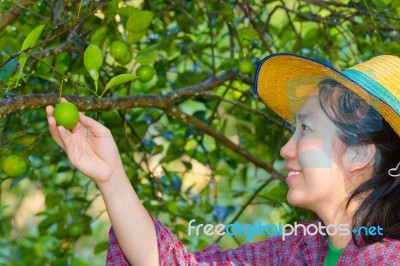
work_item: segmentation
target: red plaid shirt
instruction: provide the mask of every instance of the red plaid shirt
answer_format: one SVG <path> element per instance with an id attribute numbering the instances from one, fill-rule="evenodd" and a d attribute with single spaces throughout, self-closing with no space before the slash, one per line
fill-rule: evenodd
<path id="1" fill-rule="evenodd" d="M 197 251 L 190 253 L 171 231 L 160 222 L 156 218 L 152 217 L 155 225 L 157 235 L 159 252 L 159 261 L 161 266 L 186 265 L 210 265 L 217 266 L 240 265 L 322 265 L 328 248 L 327 237 L 317 234 L 313 236 L 309 235 L 296 235 L 288 236 L 283 242 L 280 236 L 271 238 L 258 242 L 245 244 L 235 249 L 230 249 L 223 251 L 215 243 L 201 251 Z M 349 242 L 342 254 L 337 264 L 338 266 L 351 265 L 400 265 L 400 241 L 387 239 L 380 243 L 377 243 L 360 248 L 356 247 L 352 241 Z M 110 238 L 107 256 L 107 265 L 129 265 L 124 256 L 117 241 L 115 234 L 111 227 L 109 235 Z"/>

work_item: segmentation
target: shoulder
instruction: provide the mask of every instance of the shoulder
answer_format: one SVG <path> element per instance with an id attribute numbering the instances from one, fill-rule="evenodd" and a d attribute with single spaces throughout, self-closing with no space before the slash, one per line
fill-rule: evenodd
<path id="1" fill-rule="evenodd" d="M 394 265 L 399 263 L 400 259 L 400 240 L 390 239 L 384 239 L 383 241 L 379 242 L 363 247 L 360 251 L 356 256 L 356 261 L 366 263 L 374 263 L 374 265 Z"/>

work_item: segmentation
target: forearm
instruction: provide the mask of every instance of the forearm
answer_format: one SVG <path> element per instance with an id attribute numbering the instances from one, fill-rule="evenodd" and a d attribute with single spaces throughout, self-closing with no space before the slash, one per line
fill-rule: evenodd
<path id="1" fill-rule="evenodd" d="M 140 201 L 130 183 L 125 173 L 122 171 L 113 176 L 107 183 L 102 183 L 98 184 L 100 190 L 104 199 L 107 210 L 115 233 L 122 250 L 125 256 L 131 265 L 158 265 L 158 250 L 156 233 L 152 219 Z"/>

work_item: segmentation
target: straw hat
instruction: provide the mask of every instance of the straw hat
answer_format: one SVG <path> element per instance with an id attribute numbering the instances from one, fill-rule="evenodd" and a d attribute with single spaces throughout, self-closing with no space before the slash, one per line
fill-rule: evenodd
<path id="1" fill-rule="evenodd" d="M 325 79 L 333 79 L 344 85 L 370 104 L 374 108 L 380 113 L 396 132 L 400 137 L 400 58 L 395 56 L 387 55 L 378 56 L 343 71 L 340 71 L 324 63 L 298 55 L 283 53 L 278 53 L 266 57 L 258 65 L 255 76 L 255 92 L 261 99 L 267 105 L 284 120 L 294 125 L 294 117 L 305 99 L 316 87 L 319 82 Z"/>

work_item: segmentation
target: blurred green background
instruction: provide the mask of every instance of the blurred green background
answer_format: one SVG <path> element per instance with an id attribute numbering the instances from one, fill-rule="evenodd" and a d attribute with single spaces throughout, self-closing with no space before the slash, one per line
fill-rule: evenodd
<path id="1" fill-rule="evenodd" d="M 201 223 L 230 223 L 279 222 L 288 223 L 315 218 L 311 213 L 288 205 L 286 201 L 287 188 L 281 178 L 285 162 L 279 155 L 280 148 L 290 136 L 290 132 L 278 117 L 262 104 L 253 93 L 253 78 L 256 65 L 263 57 L 276 52 L 296 53 L 323 61 L 342 69 L 379 54 L 400 54 L 399 34 L 400 0 L 338 1 L 247 0 L 169 1 L 116 0 L 108 1 L 73 0 L 13 1 L 5 0 L 0 2 L 0 155 L 2 161 L 12 153 L 29 160 L 28 170 L 22 175 L 12 177 L 0 172 L 0 265 L 103 265 L 105 261 L 109 222 L 101 196 L 94 183 L 70 165 L 65 155 L 49 136 L 44 108 L 48 104 L 55 105 L 60 94 L 109 128 L 115 138 L 132 185 L 149 211 L 163 222 L 193 251 L 217 242 L 225 249 L 245 243 L 245 237 L 187 236 L 188 222 L 194 218 Z M 89 44 L 99 45 L 104 61 L 98 70 L 97 94 L 94 81 L 84 65 L 84 51 Z M 143 65 L 154 71 L 147 81 L 136 79 L 116 86 L 104 92 L 106 84 L 114 77 L 121 74 L 136 74 L 136 70 Z M 111 48 L 115 40 L 124 42 L 116 51 Z M 36 29 L 44 24 L 41 33 Z"/>

